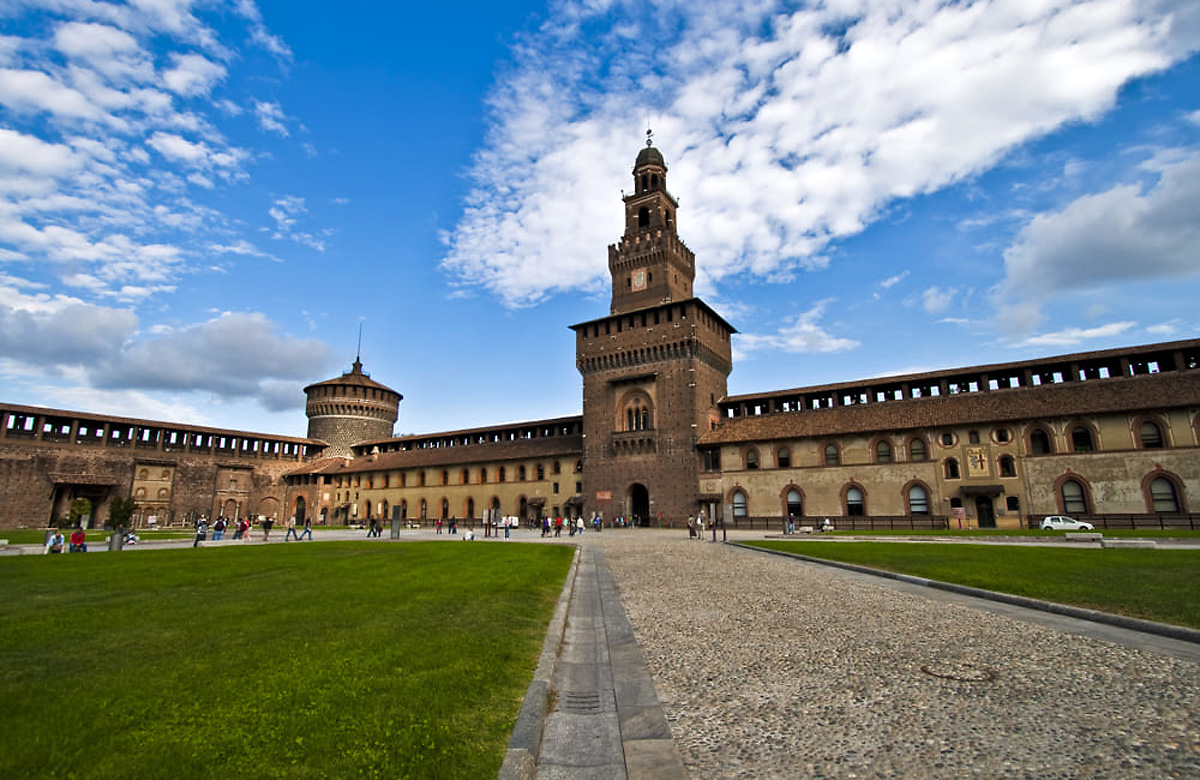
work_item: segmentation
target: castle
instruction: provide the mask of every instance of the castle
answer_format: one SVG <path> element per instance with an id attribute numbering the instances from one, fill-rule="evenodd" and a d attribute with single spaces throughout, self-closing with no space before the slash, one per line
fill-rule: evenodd
<path id="1" fill-rule="evenodd" d="M 141 521 L 187 522 L 196 516 L 310 517 L 317 522 L 477 520 L 490 515 L 517 516 L 524 524 L 546 516 L 620 518 L 643 524 L 678 524 L 699 513 L 737 525 L 775 524 L 789 515 L 802 525 L 827 517 L 852 527 L 1021 527 L 1053 513 L 1089 517 L 1109 526 L 1195 527 L 1200 518 L 1188 511 L 1200 485 L 1200 339 L 729 397 L 733 327 L 693 293 L 695 257 L 676 233 L 677 202 L 667 190 L 667 166 L 659 150 L 647 145 L 635 158 L 633 192 L 624 196 L 625 232 L 608 251 L 613 295 L 608 315 L 573 325 L 584 407 L 578 416 L 404 437 L 392 436 L 402 395 L 370 378 L 357 359 L 349 373 L 307 387 L 308 437 L 295 438 L 0 403 L 0 526 L 43 525 L 63 516 L 74 498 L 88 498 L 102 521 L 111 498 L 133 495 Z"/>

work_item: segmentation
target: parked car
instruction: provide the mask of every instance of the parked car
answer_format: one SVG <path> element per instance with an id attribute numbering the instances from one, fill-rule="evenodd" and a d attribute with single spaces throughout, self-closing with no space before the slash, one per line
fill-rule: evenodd
<path id="1" fill-rule="evenodd" d="M 1088 522 L 1079 521 L 1067 516 L 1048 516 L 1043 519 L 1040 528 L 1044 530 L 1094 530 L 1094 526 Z"/>

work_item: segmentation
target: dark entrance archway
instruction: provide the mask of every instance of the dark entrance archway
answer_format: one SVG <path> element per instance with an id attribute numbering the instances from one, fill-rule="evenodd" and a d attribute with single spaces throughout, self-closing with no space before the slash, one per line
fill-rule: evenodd
<path id="1" fill-rule="evenodd" d="M 629 487 L 628 499 L 629 515 L 633 522 L 644 527 L 650 525 L 650 502 L 648 489 L 640 483 L 635 483 Z"/>
<path id="2" fill-rule="evenodd" d="M 975 500 L 978 523 L 978 528 L 996 528 L 993 500 L 988 496 L 977 496 Z"/>
<path id="3" fill-rule="evenodd" d="M 295 517 L 298 526 L 303 526 L 306 515 L 306 500 L 302 497 L 298 497 L 296 503 Z"/>

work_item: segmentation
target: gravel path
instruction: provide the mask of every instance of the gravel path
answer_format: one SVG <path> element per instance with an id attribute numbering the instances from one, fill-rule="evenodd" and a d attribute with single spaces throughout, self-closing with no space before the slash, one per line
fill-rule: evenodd
<path id="1" fill-rule="evenodd" d="M 856 580 L 833 569 L 676 536 L 615 531 L 586 539 L 602 545 L 691 778 L 1200 778 L 1200 666 Z"/>

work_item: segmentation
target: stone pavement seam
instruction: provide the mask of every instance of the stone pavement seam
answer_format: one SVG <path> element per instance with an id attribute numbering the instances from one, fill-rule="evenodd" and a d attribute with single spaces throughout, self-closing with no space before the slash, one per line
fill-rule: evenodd
<path id="1" fill-rule="evenodd" d="M 1188 642 L 1200 644 L 1200 630 L 1108 613 L 1026 597 L 998 592 L 892 572 L 859 565 L 777 550 L 771 550 L 741 543 L 730 543 L 754 552 L 778 555 L 817 564 L 898 581 L 910 584 L 1013 605 L 1078 619 L 1099 623 Z"/>

